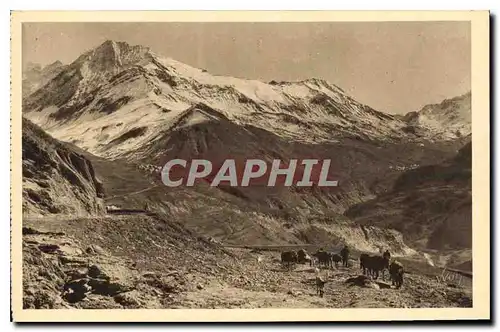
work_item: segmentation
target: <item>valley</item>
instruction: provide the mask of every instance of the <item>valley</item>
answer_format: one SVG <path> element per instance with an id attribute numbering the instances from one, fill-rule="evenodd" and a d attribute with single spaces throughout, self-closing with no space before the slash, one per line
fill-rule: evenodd
<path id="1" fill-rule="evenodd" d="M 280 307 L 440 307 L 471 306 L 472 228 L 470 93 L 397 117 L 359 103 L 334 84 L 315 78 L 294 82 L 263 82 L 216 75 L 155 53 L 147 48 L 108 40 L 67 65 L 38 68 L 22 82 L 27 88 L 23 103 L 23 235 L 25 306 L 30 308 L 63 307 L 89 308 Z M 192 187 L 167 187 L 162 183 L 160 170 L 167 161 L 179 158 L 189 160 L 196 158 L 222 161 L 230 158 L 241 162 L 254 157 L 262 160 L 329 159 L 339 186 L 332 187 L 211 186 L 202 182 Z M 280 268 L 279 251 L 289 248 L 308 248 L 311 252 L 323 247 L 336 252 L 347 244 L 354 253 L 350 268 L 330 269 L 325 298 L 317 297 L 312 283 L 316 272 L 308 266 L 297 266 L 291 272 Z M 400 290 L 375 283 L 350 286 L 345 281 L 360 274 L 358 258 L 361 252 L 376 254 L 387 249 L 404 264 L 408 275 L 407 284 Z M 465 274 L 459 283 L 438 279 L 445 267 Z M 128 215 L 108 213 L 109 208 L 145 211 Z M 92 276 L 95 264 L 106 277 Z M 61 287 L 70 287 L 74 295 L 60 294 Z"/>

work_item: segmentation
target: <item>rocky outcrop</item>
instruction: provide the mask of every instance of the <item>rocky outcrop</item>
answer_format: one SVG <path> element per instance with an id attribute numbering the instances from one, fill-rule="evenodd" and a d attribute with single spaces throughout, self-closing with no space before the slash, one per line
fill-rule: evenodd
<path id="1" fill-rule="evenodd" d="M 23 230 L 23 309 L 94 308 L 168 308 L 186 292 L 200 290 L 216 277 L 223 281 L 227 274 L 236 270 L 238 262 L 227 253 L 219 244 L 202 241 L 181 225 L 158 217 L 139 216 L 119 216 L 70 218 L 64 219 L 25 218 Z"/>
<path id="2" fill-rule="evenodd" d="M 28 120 L 23 118 L 22 137 L 23 189 L 23 214 L 28 215 L 64 214 L 79 215 L 95 215 L 104 213 L 103 197 L 104 193 L 102 184 L 96 177 L 93 166 L 90 161 L 70 148 L 65 144 L 56 140 Z"/>

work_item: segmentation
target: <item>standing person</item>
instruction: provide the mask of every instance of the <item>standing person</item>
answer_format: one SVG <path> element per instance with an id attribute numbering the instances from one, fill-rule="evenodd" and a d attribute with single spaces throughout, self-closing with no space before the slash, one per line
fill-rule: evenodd
<path id="1" fill-rule="evenodd" d="M 391 256 L 391 255 L 388 249 L 383 253 L 382 257 L 383 255 L 383 258 L 390 260 Z"/>
<path id="2" fill-rule="evenodd" d="M 345 244 L 343 248 L 340 252 L 340 254 L 342 258 L 342 262 L 344 267 L 348 267 L 349 255 L 349 248 Z"/>

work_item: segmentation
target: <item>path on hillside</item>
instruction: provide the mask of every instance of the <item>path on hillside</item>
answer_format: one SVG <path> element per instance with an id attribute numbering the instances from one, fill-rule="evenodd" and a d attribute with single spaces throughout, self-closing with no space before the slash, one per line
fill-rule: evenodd
<path id="1" fill-rule="evenodd" d="M 116 195 L 111 197 L 106 197 L 106 200 L 109 200 L 118 198 L 131 196 L 145 192 L 156 188 L 160 187 L 160 185 L 153 185 L 155 186 L 151 186 L 144 189 L 138 190 L 140 191 L 129 192 L 125 194 Z"/>

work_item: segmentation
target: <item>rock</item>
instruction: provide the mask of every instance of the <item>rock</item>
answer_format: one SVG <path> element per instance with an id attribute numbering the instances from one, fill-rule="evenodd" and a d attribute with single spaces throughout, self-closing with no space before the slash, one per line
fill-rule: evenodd
<path id="1" fill-rule="evenodd" d="M 147 278 L 143 282 L 148 285 L 159 289 L 165 293 L 176 293 L 180 291 L 180 289 L 179 285 L 185 285 L 185 281 L 181 280 L 182 281 L 176 281 L 172 278 L 163 277 L 162 275 L 156 274 L 155 273 L 154 277 Z"/>
<path id="2" fill-rule="evenodd" d="M 141 275 L 145 278 L 153 278 L 157 277 L 157 273 L 153 272 L 149 272 L 149 271 L 144 273 Z"/>
<path id="3" fill-rule="evenodd" d="M 38 290 L 31 295 L 24 294 L 23 299 L 23 309 L 52 309 L 56 308 L 58 301 L 54 293 L 42 290 Z"/>
<path id="4" fill-rule="evenodd" d="M 43 234 L 43 233 L 34 229 L 30 227 L 22 227 L 22 235 L 32 235 Z"/>
<path id="5" fill-rule="evenodd" d="M 89 268 L 87 273 L 89 277 L 99 279 L 103 279 L 110 280 L 110 277 L 105 273 L 96 265 L 91 265 Z"/>
<path id="6" fill-rule="evenodd" d="M 297 296 L 302 295 L 302 292 L 298 291 L 291 289 L 293 290 L 290 290 L 286 293 L 293 296 Z"/>
<path id="7" fill-rule="evenodd" d="M 84 299 L 88 293 L 92 290 L 91 286 L 87 283 L 90 281 L 86 278 L 75 280 L 69 282 L 64 285 L 63 290 L 63 298 L 68 302 L 73 303 L 78 302 Z"/>
<path id="8" fill-rule="evenodd" d="M 204 288 L 203 285 L 199 284 L 196 285 L 198 286 L 196 286 L 198 290 L 202 290 Z"/>
<path id="9" fill-rule="evenodd" d="M 374 282 L 370 277 L 363 275 L 358 275 L 360 276 L 348 278 L 345 282 L 350 284 L 368 288 L 379 289 L 381 288 L 378 283 L 380 283 L 378 282 Z"/>
<path id="10" fill-rule="evenodd" d="M 376 281 L 376 283 L 379 287 L 381 289 L 389 289 L 391 288 L 391 284 L 384 282 L 380 281 Z"/>
<path id="11" fill-rule="evenodd" d="M 466 296 L 463 296 L 459 298 L 458 301 L 457 301 L 460 307 L 472 307 L 472 299 L 470 297 Z"/>
<path id="12" fill-rule="evenodd" d="M 116 295 L 120 293 L 127 292 L 133 289 L 131 286 L 126 285 L 119 282 L 110 282 L 109 280 L 103 279 L 89 278 L 88 284 L 92 289 L 92 293 L 108 296 L 112 296 Z"/>
<path id="13" fill-rule="evenodd" d="M 359 286 L 363 286 L 368 283 L 370 283 L 372 282 L 371 278 L 364 275 L 360 275 L 358 276 L 349 278 L 344 282 L 347 283 L 348 283 Z"/>
<path id="14" fill-rule="evenodd" d="M 96 254 L 103 255 L 105 252 L 103 248 L 97 245 L 94 244 L 90 246 L 84 251 L 89 254 Z"/>
<path id="15" fill-rule="evenodd" d="M 24 290 L 24 294 L 27 295 L 34 295 L 36 291 L 32 288 L 28 288 Z"/>
<path id="16" fill-rule="evenodd" d="M 86 271 L 82 270 L 73 270 L 66 272 L 66 274 L 70 279 L 71 281 L 79 279 L 85 278 L 87 275 Z"/>
<path id="17" fill-rule="evenodd" d="M 78 264 L 82 265 L 82 266 L 87 264 L 87 263 L 83 258 L 68 256 L 66 256 L 62 255 L 64 256 L 59 256 L 59 260 L 60 260 L 62 264 L 72 264 L 70 263 Z"/>
<path id="18" fill-rule="evenodd" d="M 40 269 L 38 272 L 38 274 L 46 279 L 46 280 L 53 281 L 57 282 L 57 281 L 59 278 L 56 274 L 50 271 L 51 270 Z"/>
<path id="19" fill-rule="evenodd" d="M 371 282 L 366 284 L 363 287 L 371 288 L 376 289 L 380 289 L 380 286 L 376 283 Z"/>
<path id="20" fill-rule="evenodd" d="M 46 253 L 53 253 L 60 249 L 60 248 L 58 245 L 54 244 L 42 244 L 38 246 L 39 250 Z"/>
<path id="21" fill-rule="evenodd" d="M 431 295 L 434 297 L 438 296 L 445 297 L 446 297 L 446 292 L 438 290 L 432 290 Z"/>
<path id="22" fill-rule="evenodd" d="M 115 301 L 123 306 L 128 307 L 139 307 L 141 304 L 139 300 L 137 298 L 138 294 L 136 291 L 132 291 L 127 293 L 122 293 L 114 296 Z"/>

